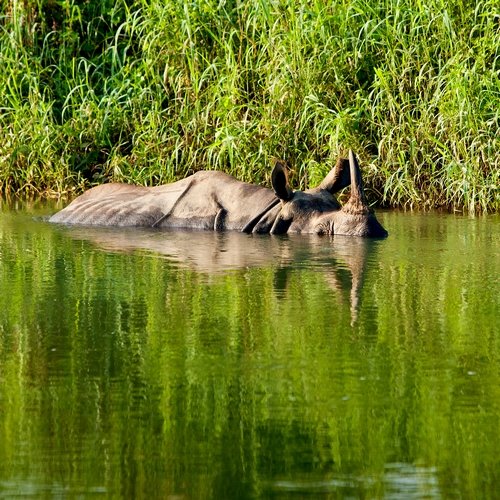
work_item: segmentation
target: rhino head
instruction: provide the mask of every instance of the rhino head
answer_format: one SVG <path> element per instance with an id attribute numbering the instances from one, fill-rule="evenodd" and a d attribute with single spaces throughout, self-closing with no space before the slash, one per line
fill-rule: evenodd
<path id="1" fill-rule="evenodd" d="M 275 208 L 274 221 L 270 230 L 271 234 L 300 233 L 359 236 L 380 238 L 387 236 L 387 232 L 378 221 L 368 204 L 364 193 L 360 168 L 355 155 L 350 150 L 349 160 L 340 159 L 337 164 L 321 183 L 318 187 L 304 191 L 293 191 L 288 184 L 287 171 L 283 162 L 278 161 L 272 172 L 272 186 L 275 194 L 282 202 Z M 351 192 L 349 201 L 341 206 L 333 194 L 351 184 Z"/>

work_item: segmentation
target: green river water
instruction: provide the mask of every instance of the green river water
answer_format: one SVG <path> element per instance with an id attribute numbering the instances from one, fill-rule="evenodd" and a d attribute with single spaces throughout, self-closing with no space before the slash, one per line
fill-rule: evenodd
<path id="1" fill-rule="evenodd" d="M 496 215 L 474 218 L 433 213 L 378 212 L 378 218 L 389 231 L 389 238 L 375 242 L 354 238 L 248 236 L 236 233 L 170 232 L 55 226 L 45 221 L 52 208 L 47 205 L 2 203 L 0 211 L 0 498 L 79 498 L 243 499 L 248 498 L 500 498 L 500 217 Z"/>

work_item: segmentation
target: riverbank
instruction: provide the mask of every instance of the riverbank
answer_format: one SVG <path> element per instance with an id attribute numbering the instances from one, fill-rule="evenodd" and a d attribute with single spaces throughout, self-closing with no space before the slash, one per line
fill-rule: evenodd
<path id="1" fill-rule="evenodd" d="M 471 212 L 500 210 L 500 173 L 499 16 L 495 1 L 472 3 L 459 0 L 420 2 L 366 0 L 328 5 L 321 1 L 273 2 L 252 0 L 244 3 L 205 1 L 174 5 L 157 1 L 77 2 L 70 0 L 61 3 L 3 0 L 0 18 L 0 47 L 3 70 L 0 75 L 0 192 L 9 193 L 68 196 L 93 184 L 110 180 L 154 184 L 172 181 L 202 168 L 224 170 L 247 182 L 266 183 L 272 157 L 285 158 L 292 167 L 292 183 L 297 189 L 317 184 L 340 155 L 353 148 L 362 161 L 369 200 L 378 205 L 398 207 L 444 207 Z"/>

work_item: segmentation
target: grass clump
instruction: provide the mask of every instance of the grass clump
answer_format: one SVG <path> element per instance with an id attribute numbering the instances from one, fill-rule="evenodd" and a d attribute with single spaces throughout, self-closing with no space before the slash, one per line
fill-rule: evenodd
<path id="1" fill-rule="evenodd" d="M 499 210 L 500 144 L 500 15 L 495 1 L 433 0 L 425 2 L 405 0 L 334 2 L 303 0 L 290 3 L 283 0 L 201 0 L 197 2 L 39 0 L 0 0 L 0 50 L 3 70 L 0 76 L 0 123 L 3 139 L 0 145 L 0 184 L 2 192 L 67 193 L 108 180 L 153 184 L 172 181 L 200 169 L 222 169 L 243 180 L 264 183 L 272 156 L 284 157 L 293 167 L 293 183 L 301 188 L 317 183 L 349 147 L 361 156 L 370 200 L 390 206 L 445 207 L 472 212 Z"/>

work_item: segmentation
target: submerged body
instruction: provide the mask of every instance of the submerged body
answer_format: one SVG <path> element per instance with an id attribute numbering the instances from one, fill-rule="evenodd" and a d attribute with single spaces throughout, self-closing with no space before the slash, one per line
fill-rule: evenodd
<path id="1" fill-rule="evenodd" d="M 350 153 L 349 162 L 342 159 L 317 188 L 304 191 L 293 191 L 289 188 L 285 166 L 279 161 L 272 171 L 272 189 L 241 182 L 224 173 L 215 171 L 201 171 L 189 177 L 171 184 L 153 187 L 136 186 L 124 184 L 106 184 L 91 189 L 76 199 L 64 209 L 52 216 L 50 222 L 75 224 L 218 230 L 236 230 L 246 232 L 280 234 L 291 233 L 339 234 L 374 237 L 385 237 L 387 233 L 376 219 L 366 203 L 362 187 L 360 170 L 354 155 Z M 351 183 L 351 199 L 342 207 L 332 194 Z"/>

